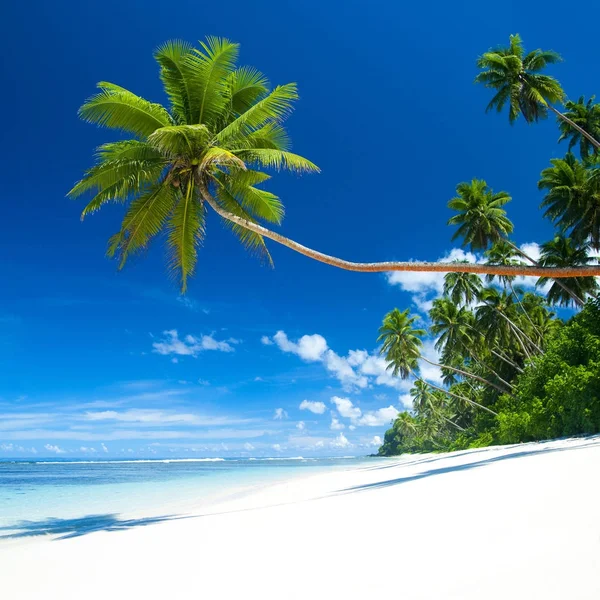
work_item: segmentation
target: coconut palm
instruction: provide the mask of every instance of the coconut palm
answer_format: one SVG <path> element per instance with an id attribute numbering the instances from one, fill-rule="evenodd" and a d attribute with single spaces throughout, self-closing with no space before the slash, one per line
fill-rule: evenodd
<path id="1" fill-rule="evenodd" d="M 542 244 L 541 249 L 540 264 L 555 266 L 573 266 L 586 265 L 596 260 L 588 255 L 589 248 L 588 244 L 576 245 L 572 239 L 558 234 L 553 240 Z M 596 296 L 599 287 L 596 279 L 590 277 L 567 278 L 565 282 L 575 293 L 580 299 L 584 299 L 587 295 Z M 573 302 L 572 296 L 567 294 L 555 283 L 548 289 L 547 298 L 550 303 L 567 306 Z M 543 287 L 550 279 L 546 278 L 540 278 L 536 284 Z"/>
<path id="2" fill-rule="evenodd" d="M 413 398 L 413 407 L 416 413 L 428 421 L 433 420 L 440 419 L 461 431 L 465 429 L 444 415 L 443 410 L 443 404 L 440 398 L 432 392 L 429 385 L 424 380 L 417 380 L 409 392 Z"/>
<path id="3" fill-rule="evenodd" d="M 548 109 L 555 113 L 557 117 L 587 139 L 595 148 L 600 148 L 600 142 L 565 115 L 556 109 L 552 104 L 564 102 L 565 93 L 556 78 L 540 73 L 548 65 L 554 64 L 562 60 L 558 53 L 551 51 L 535 50 L 526 54 L 520 36 L 516 34 L 510 36 L 509 46 L 492 49 L 478 58 L 477 67 L 482 71 L 475 77 L 475 82 L 497 91 L 487 106 L 486 111 L 495 109 L 500 113 L 508 102 L 509 120 L 512 125 L 521 114 L 528 123 L 536 122 L 541 118 L 546 118 Z"/>
<path id="4" fill-rule="evenodd" d="M 449 201 L 448 207 L 458 213 L 448 220 L 448 225 L 459 225 L 451 240 L 462 239 L 463 246 L 470 246 L 472 251 L 485 250 L 491 243 L 501 240 L 513 231 L 513 224 L 506 216 L 506 212 L 502 207 L 512 199 L 507 192 L 494 193 L 484 180 L 473 179 L 470 183 L 462 182 L 456 188 L 457 196 Z"/>
<path id="5" fill-rule="evenodd" d="M 511 266 L 523 264 L 515 257 L 519 254 L 515 250 L 514 245 L 506 240 L 501 239 L 494 242 L 485 252 L 485 256 L 488 264 Z M 511 276 L 498 276 L 491 274 L 486 276 L 486 281 L 491 284 L 496 278 L 501 282 L 504 287 L 511 287 L 515 277 Z"/>
<path id="6" fill-rule="evenodd" d="M 296 84 L 288 84 L 271 88 L 263 75 L 253 68 L 237 66 L 238 45 L 224 39 L 210 37 L 197 48 L 180 41 L 167 42 L 155 52 L 164 89 L 169 100 L 169 108 L 149 101 L 118 85 L 105 82 L 98 84 L 99 93 L 87 100 L 78 113 L 82 119 L 93 124 L 114 129 L 127 138 L 101 145 L 97 153 L 97 162 L 69 192 L 71 197 L 93 194 L 81 217 L 92 214 L 109 203 L 121 203 L 127 206 L 120 230 L 110 239 L 108 254 L 119 258 L 121 268 L 130 256 L 146 248 L 153 239 L 164 233 L 171 267 L 176 274 L 184 291 L 197 262 L 198 249 L 204 239 L 207 209 L 212 209 L 229 225 L 244 245 L 271 261 L 263 238 L 268 238 L 316 260 L 344 269 L 364 272 L 407 271 L 468 271 L 505 273 L 504 267 L 486 267 L 482 265 L 410 262 L 355 263 L 315 251 L 264 227 L 260 222 L 279 224 L 283 217 L 283 205 L 278 197 L 260 187 L 269 177 L 266 171 L 284 169 L 300 172 L 317 172 L 313 163 L 289 151 L 290 143 L 282 123 L 289 114 L 297 95 Z M 523 269 L 534 276 L 553 275 L 543 269 Z M 600 274 L 598 266 L 590 274 Z"/>
<path id="7" fill-rule="evenodd" d="M 471 305 L 476 301 L 483 286 L 481 279 L 478 275 L 470 273 L 447 273 L 444 278 L 444 282 L 443 291 L 444 295 L 449 297 L 455 304 L 465 306 Z"/>
<path id="8" fill-rule="evenodd" d="M 392 371 L 393 375 L 406 379 L 411 375 L 419 381 L 425 381 L 418 375 L 420 359 L 433 366 L 453 371 L 465 377 L 470 377 L 490 386 L 487 380 L 471 373 L 445 365 L 441 365 L 422 356 L 421 351 L 423 343 L 421 338 L 427 331 L 413 327 L 417 317 L 410 316 L 408 308 L 402 312 L 396 308 L 385 315 L 377 341 L 382 343 L 380 354 L 384 355 L 388 364 L 387 368 Z M 475 405 L 495 415 L 498 414 L 486 407 L 468 399 L 458 397 L 451 392 L 429 382 L 425 382 L 431 387 L 443 393 Z"/>
<path id="9" fill-rule="evenodd" d="M 551 159 L 552 166 L 542 171 L 540 180 L 538 184 L 539 189 L 546 190 L 546 194 L 541 204 L 541 208 L 546 208 L 545 216 L 551 219 L 556 225 L 561 233 L 569 235 L 576 243 L 586 243 L 588 239 L 593 249 L 600 250 L 600 165 L 585 165 L 569 152 L 563 159 Z"/>
<path id="10" fill-rule="evenodd" d="M 459 307 L 452 301 L 447 298 L 435 299 L 429 314 L 431 321 L 430 331 L 437 339 L 435 346 L 436 350 L 443 351 L 449 358 L 443 360 L 444 365 L 454 365 L 451 356 L 459 357 L 462 362 L 467 358 L 471 358 L 479 367 L 492 373 L 506 388 L 501 387 L 491 382 L 487 383 L 503 394 L 513 386 L 503 379 L 490 365 L 485 363 L 482 356 L 483 350 L 480 337 L 476 335 L 474 314 L 463 307 Z"/>
<path id="11" fill-rule="evenodd" d="M 565 104 L 565 114 L 570 120 L 592 136 L 596 140 L 600 140 L 600 104 L 594 103 L 595 96 L 591 96 L 586 103 L 584 96 L 580 96 L 576 102 L 568 100 Z M 582 159 L 586 159 L 592 154 L 598 154 L 598 147 L 590 143 L 589 139 L 573 128 L 568 123 L 559 118 L 559 126 L 561 135 L 558 141 L 569 140 L 568 148 L 569 152 L 578 144 Z"/>

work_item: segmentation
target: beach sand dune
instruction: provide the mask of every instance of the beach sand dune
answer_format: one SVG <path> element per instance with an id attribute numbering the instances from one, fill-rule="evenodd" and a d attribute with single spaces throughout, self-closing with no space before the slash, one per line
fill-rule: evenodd
<path id="1" fill-rule="evenodd" d="M 64 539 L 36 539 L 0 546 L 0 597 L 13 600 L 30 599 L 147 599 L 346 599 L 391 598 L 446 600 L 495 599 L 600 599 L 600 437 L 593 438 L 392 459 L 364 467 L 300 478 L 212 508 L 210 512 L 149 524 L 140 519 L 115 527 L 99 525 L 98 531 Z"/>

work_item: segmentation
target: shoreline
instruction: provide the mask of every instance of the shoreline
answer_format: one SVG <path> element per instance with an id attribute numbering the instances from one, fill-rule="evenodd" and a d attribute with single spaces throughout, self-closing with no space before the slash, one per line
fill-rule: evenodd
<path id="1" fill-rule="evenodd" d="M 596 505 L 600 492 L 600 436 L 519 445 L 473 449 L 445 454 L 405 455 L 332 472 L 302 474 L 199 510 L 164 517 L 107 521 L 105 528 L 52 540 L 37 537 L 0 544 L 0 590 L 16 600 L 48 596 L 48 589 L 58 598 L 164 598 L 195 598 L 205 593 L 214 598 L 254 597 L 267 598 L 365 598 L 380 594 L 397 594 L 410 598 L 591 598 L 600 596 L 600 516 Z"/>

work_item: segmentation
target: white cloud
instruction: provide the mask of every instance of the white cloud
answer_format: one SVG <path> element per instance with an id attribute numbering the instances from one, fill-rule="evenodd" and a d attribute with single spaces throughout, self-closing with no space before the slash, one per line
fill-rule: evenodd
<path id="1" fill-rule="evenodd" d="M 82 452 L 85 453 L 95 453 L 98 451 L 93 447 L 88 447 L 82 446 L 78 449 Z"/>
<path id="2" fill-rule="evenodd" d="M 313 362 L 322 360 L 323 355 L 327 349 L 327 344 L 325 338 L 318 334 L 308 335 L 304 335 L 296 342 L 292 342 L 283 331 L 279 331 L 273 336 L 273 340 L 283 352 L 292 353 L 297 355 L 304 360 L 308 362 Z"/>
<path id="3" fill-rule="evenodd" d="M 380 426 L 388 424 L 395 419 L 399 411 L 394 406 L 390 405 L 390 406 L 373 411 L 365 412 L 362 417 L 358 420 L 358 424 L 368 426 Z"/>
<path id="4" fill-rule="evenodd" d="M 48 451 L 53 452 L 57 454 L 61 454 L 66 452 L 65 451 L 57 445 L 45 444 L 44 448 Z"/>
<path id="5" fill-rule="evenodd" d="M 362 415 L 361 409 L 353 405 L 352 401 L 348 398 L 343 398 L 336 396 L 331 397 L 331 401 L 336 407 L 339 413 L 342 417 L 354 420 L 358 419 Z"/>
<path id="6" fill-rule="evenodd" d="M 320 440 L 314 444 L 315 449 L 316 448 L 320 448 L 324 447 L 324 442 Z"/>
<path id="7" fill-rule="evenodd" d="M 370 443 L 371 446 L 376 446 L 378 447 L 382 445 L 382 441 L 381 437 L 376 435 L 377 436 L 374 436 Z"/>
<path id="8" fill-rule="evenodd" d="M 218 341 L 211 335 L 203 335 L 199 337 L 188 335 L 183 339 L 179 339 L 178 331 L 174 329 L 163 332 L 164 338 L 157 342 L 153 342 L 153 352 L 163 355 L 175 355 L 196 357 L 200 352 L 208 350 L 213 350 L 225 352 L 233 352 L 234 350 L 232 343 L 239 343 L 232 338 L 226 341 Z"/>
<path id="9" fill-rule="evenodd" d="M 281 452 L 282 448 L 280 444 L 273 444 L 271 448 L 277 452 Z"/>
<path id="10" fill-rule="evenodd" d="M 403 394 L 399 396 L 399 402 L 403 407 L 404 408 L 408 410 L 412 410 L 413 406 L 413 397 L 409 394 Z"/>
<path id="11" fill-rule="evenodd" d="M 101 443 L 100 445 L 102 450 L 104 453 L 108 453 L 109 451 L 107 447 L 104 443 Z"/>
<path id="12" fill-rule="evenodd" d="M 288 417 L 288 413 L 282 408 L 276 408 L 274 414 L 273 419 L 277 420 L 281 420 L 289 418 Z"/>
<path id="13" fill-rule="evenodd" d="M 330 427 L 331 430 L 343 430 L 345 427 L 345 425 L 339 421 L 336 417 L 332 416 Z"/>
<path id="14" fill-rule="evenodd" d="M 350 431 L 354 431 L 356 428 L 356 426 L 351 424 L 351 425 L 348 426 L 348 428 Z"/>
<path id="15" fill-rule="evenodd" d="M 296 425 L 296 428 L 301 431 L 305 430 L 305 424 L 303 421 L 299 421 Z"/>
<path id="16" fill-rule="evenodd" d="M 308 410 L 315 414 L 322 414 L 326 411 L 326 406 L 323 402 L 315 401 L 304 400 L 300 403 L 299 408 L 301 410 Z"/>
<path id="17" fill-rule="evenodd" d="M 335 439 L 330 442 L 330 446 L 334 448 L 344 448 L 351 447 L 352 445 L 349 441 L 344 435 L 343 433 L 340 433 Z"/>
<path id="18" fill-rule="evenodd" d="M 264 335 L 263 335 L 260 340 L 263 345 L 272 346 L 274 343 L 268 336 Z"/>
<path id="19" fill-rule="evenodd" d="M 248 419 L 240 419 L 225 417 L 217 417 L 203 416 L 191 413 L 177 413 L 168 411 L 149 409 L 131 409 L 123 411 L 108 410 L 94 412 L 88 411 L 84 413 L 83 418 L 89 421 L 113 421 L 127 423 L 135 423 L 148 426 L 162 426 L 166 424 L 199 425 L 223 425 L 236 424 L 248 422 Z"/>
<path id="20" fill-rule="evenodd" d="M 247 451 L 251 451 L 255 449 L 255 447 L 250 443 L 246 442 L 244 445 L 244 449 Z"/>
<path id="21" fill-rule="evenodd" d="M 337 379 L 341 382 L 344 389 L 350 389 L 354 386 L 363 389 L 367 387 L 368 383 L 368 379 L 364 376 L 357 374 L 352 367 L 348 359 L 340 356 L 330 349 L 324 354 L 324 363 L 327 369 L 335 375 Z"/>

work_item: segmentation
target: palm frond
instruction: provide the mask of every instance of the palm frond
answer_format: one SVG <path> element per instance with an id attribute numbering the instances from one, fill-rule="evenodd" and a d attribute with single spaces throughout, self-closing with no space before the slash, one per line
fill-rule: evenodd
<path id="1" fill-rule="evenodd" d="M 195 186 L 190 181 L 184 194 L 177 204 L 170 217 L 167 226 L 168 232 L 169 266 L 179 276 L 182 294 L 187 290 L 187 278 L 193 274 L 197 260 L 197 249 L 204 237 L 205 227 L 205 210 L 203 205 L 199 200 Z"/>
<path id="2" fill-rule="evenodd" d="M 253 149 L 249 150 L 243 149 L 233 150 L 231 151 L 245 160 L 246 163 L 255 164 L 259 164 L 264 167 L 271 168 L 278 170 L 284 169 L 299 173 L 304 172 L 320 172 L 320 169 L 312 162 L 298 155 L 286 151 L 282 151 L 274 149 Z"/>
<path id="3" fill-rule="evenodd" d="M 221 144 L 230 140 L 235 140 L 271 122 L 279 122 L 283 120 L 288 116 L 292 109 L 292 102 L 298 98 L 297 88 L 296 84 L 292 83 L 282 86 L 278 86 L 268 95 L 254 104 L 219 132 L 216 136 L 216 141 Z"/>
<path id="4" fill-rule="evenodd" d="M 160 66 L 160 77 L 170 101 L 173 114 L 178 123 L 193 123 L 190 106 L 189 75 L 186 65 L 186 58 L 191 51 L 192 46 L 186 42 L 178 40 L 171 40 L 156 49 L 154 56 Z"/>
<path id="5" fill-rule="evenodd" d="M 201 153 L 203 148 L 206 144 L 210 134 L 206 126 L 202 124 L 196 124 L 194 125 L 177 125 L 159 128 L 152 133 L 148 138 L 148 143 L 166 157 L 172 158 L 176 158 L 182 155 L 186 155 L 192 157 L 198 157 Z"/>
<path id="6" fill-rule="evenodd" d="M 168 216 L 172 211 L 176 201 L 178 191 L 169 184 L 163 182 L 155 186 L 132 201 L 122 222 L 121 229 L 118 233 L 112 236 L 109 241 L 108 256 L 112 257 L 116 255 L 120 258 L 119 269 L 124 266 L 129 255 L 146 247 L 149 241 L 161 231 Z"/>
<path id="7" fill-rule="evenodd" d="M 210 124 L 216 120 L 227 105 L 227 77 L 235 68 L 239 46 L 224 38 L 208 37 L 206 43 L 200 42 L 203 51 L 193 48 L 191 52 L 186 55 L 184 62 L 186 68 L 190 74 L 189 83 L 191 122 L 189 124 L 199 123 Z"/>
<path id="8" fill-rule="evenodd" d="M 152 103 L 119 86 L 102 81 L 98 86 L 101 91 L 87 100 L 81 107 L 78 114 L 84 120 L 91 123 L 132 133 L 141 137 L 147 137 L 158 128 L 167 126 L 172 124 L 172 120 L 166 109 L 159 104 Z"/>

